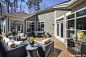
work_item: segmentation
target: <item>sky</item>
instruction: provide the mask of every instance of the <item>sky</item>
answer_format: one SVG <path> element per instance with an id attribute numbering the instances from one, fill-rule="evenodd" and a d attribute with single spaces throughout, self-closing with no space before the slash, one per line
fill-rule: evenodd
<path id="1" fill-rule="evenodd" d="M 41 10 L 45 9 L 46 8 L 50 7 L 63 2 L 67 1 L 69 0 L 42 0 L 42 4 L 41 2 L 40 5 Z M 28 13 L 28 9 L 26 8 L 27 9 L 23 8 L 21 9 L 25 10 L 26 13 Z M 25 2 L 23 6 L 26 7 L 25 4 Z M 29 0 L 24 0 L 27 1 Z"/>
<path id="2" fill-rule="evenodd" d="M 51 6 L 64 2 L 69 0 L 42 0 L 41 6 L 42 4 L 46 4 L 47 7 L 51 7 Z"/>

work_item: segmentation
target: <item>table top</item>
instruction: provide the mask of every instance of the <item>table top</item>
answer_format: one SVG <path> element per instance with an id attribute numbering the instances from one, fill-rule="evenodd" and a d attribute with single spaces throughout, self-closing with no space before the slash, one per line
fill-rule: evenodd
<path id="1" fill-rule="evenodd" d="M 27 50 L 34 50 L 38 48 L 38 45 L 36 44 L 35 43 L 33 47 L 31 47 L 30 43 L 29 45 L 28 45 L 24 48 Z"/>

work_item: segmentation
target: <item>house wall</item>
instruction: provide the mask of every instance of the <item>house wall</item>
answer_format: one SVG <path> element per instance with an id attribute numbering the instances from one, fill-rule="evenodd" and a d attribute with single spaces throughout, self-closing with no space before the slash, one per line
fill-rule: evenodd
<path id="1" fill-rule="evenodd" d="M 54 31 L 54 37 L 55 37 L 60 40 L 60 41 L 65 42 L 66 34 L 66 25 L 65 21 L 66 23 L 65 18 L 66 20 L 65 15 L 67 13 L 71 11 L 67 10 L 56 10 L 54 14 L 55 15 L 55 19 L 54 24 L 55 24 Z M 64 18 L 62 19 L 64 19 L 63 24 L 63 39 L 60 38 L 62 37 L 57 36 L 57 20 Z M 59 33 L 61 33 L 60 31 Z"/>
<path id="2" fill-rule="evenodd" d="M 56 10 L 56 18 L 57 18 L 63 15 L 69 11 L 64 9 L 58 9 L 60 10 Z"/>
<path id="3" fill-rule="evenodd" d="M 46 34 L 48 31 L 51 36 L 54 36 L 54 26 L 51 24 L 54 23 L 54 11 L 50 11 L 48 12 L 42 13 L 37 15 L 36 20 L 39 21 L 43 21 L 44 23 L 44 30 Z M 37 26 L 36 29 L 37 31 Z"/>
<path id="4" fill-rule="evenodd" d="M 26 21 L 35 21 L 35 16 L 33 16 L 31 17 L 26 19 Z"/>

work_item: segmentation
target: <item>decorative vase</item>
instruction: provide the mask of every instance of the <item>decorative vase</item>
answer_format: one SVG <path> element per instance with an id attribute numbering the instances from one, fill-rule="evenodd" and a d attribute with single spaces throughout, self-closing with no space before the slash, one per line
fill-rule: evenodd
<path id="1" fill-rule="evenodd" d="M 35 46 L 34 45 L 34 40 L 32 43 L 30 42 L 31 47 Z"/>
<path id="2" fill-rule="evenodd" d="M 8 35 L 5 36 L 8 38 Z"/>

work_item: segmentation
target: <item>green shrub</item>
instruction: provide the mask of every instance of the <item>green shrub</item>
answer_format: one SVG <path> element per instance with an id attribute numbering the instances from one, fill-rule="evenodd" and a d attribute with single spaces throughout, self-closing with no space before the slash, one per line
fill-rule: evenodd
<path id="1" fill-rule="evenodd" d="M 0 35 L 0 40 L 3 39 L 3 36 Z"/>
<path id="2" fill-rule="evenodd" d="M 13 33 L 12 36 L 14 36 Z"/>
<path id="3" fill-rule="evenodd" d="M 10 33 L 7 33 L 8 36 L 10 36 Z"/>

